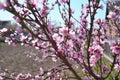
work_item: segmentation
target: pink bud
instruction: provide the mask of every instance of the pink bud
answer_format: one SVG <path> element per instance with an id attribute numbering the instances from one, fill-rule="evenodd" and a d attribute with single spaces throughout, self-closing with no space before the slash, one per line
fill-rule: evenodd
<path id="1" fill-rule="evenodd" d="M 67 0 L 61 0 L 61 2 L 65 3 L 69 1 Z"/>

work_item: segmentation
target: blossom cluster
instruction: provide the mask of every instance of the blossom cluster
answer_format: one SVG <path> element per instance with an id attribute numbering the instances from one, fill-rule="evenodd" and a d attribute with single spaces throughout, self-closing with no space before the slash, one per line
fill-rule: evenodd
<path id="1" fill-rule="evenodd" d="M 53 62 L 57 62 L 60 61 L 61 65 L 59 65 L 47 70 L 40 68 L 40 72 L 37 76 L 32 76 L 32 74 L 23 74 L 21 73 L 17 75 L 11 74 L 11 76 L 9 76 L 11 79 L 20 80 L 62 80 L 72 78 L 74 78 L 80 80 L 93 80 L 91 79 L 102 80 L 107 79 L 111 74 L 113 70 L 113 68 L 117 71 L 119 72 L 120 70 L 120 60 L 119 56 L 120 50 L 120 41 L 119 37 L 118 40 L 114 42 L 110 45 L 110 53 L 115 56 L 113 56 L 113 62 L 108 66 L 112 66 L 111 68 L 107 68 L 109 67 L 103 62 L 105 51 L 105 43 L 108 43 L 110 38 L 106 34 L 106 32 L 109 26 L 108 25 L 106 20 L 98 19 L 95 18 L 96 13 L 97 15 L 97 10 L 103 10 L 103 6 L 101 5 L 100 4 L 100 0 L 88 0 L 89 3 L 84 7 L 83 6 L 84 11 L 81 11 L 80 20 L 76 20 L 73 15 L 74 13 L 74 9 L 73 11 L 70 4 L 70 0 L 56 0 L 51 6 L 48 4 L 48 0 L 41 0 L 43 1 L 35 0 L 25 0 L 24 3 L 21 3 L 17 0 L 7 0 L 6 5 L 0 4 L 0 9 L 4 9 L 13 14 L 14 14 L 14 17 L 13 17 L 18 24 L 18 27 L 14 30 L 10 30 L 11 34 L 7 36 L 5 42 L 14 46 L 18 46 L 15 44 L 21 44 L 22 46 L 33 47 L 38 50 L 39 50 L 42 55 L 42 59 L 35 54 L 31 52 L 28 52 L 27 57 L 33 58 L 36 61 L 40 62 L 46 60 L 49 56 Z M 62 18 L 64 22 L 64 25 L 60 27 L 55 26 L 51 21 L 49 18 L 49 15 L 56 5 L 58 5 L 59 11 Z M 110 12 L 108 16 L 107 17 L 112 20 L 114 20 L 117 18 L 117 14 L 114 12 Z M 6 36 L 2 34 L 7 33 L 8 29 L 4 28 L 0 30 L 0 31 L 2 35 L 0 36 Z M 7 78 L 5 74 L 1 74 L 0 77 L 1 80 Z M 67 75 L 65 74 L 70 72 L 73 73 L 74 77 L 70 77 L 73 75 Z M 82 74 L 80 76 L 77 70 L 80 70 Z M 79 22 L 79 26 L 76 26 L 75 22 Z M 118 10 L 117 6 L 115 9 Z M 90 20 L 87 19 L 89 18 Z"/>

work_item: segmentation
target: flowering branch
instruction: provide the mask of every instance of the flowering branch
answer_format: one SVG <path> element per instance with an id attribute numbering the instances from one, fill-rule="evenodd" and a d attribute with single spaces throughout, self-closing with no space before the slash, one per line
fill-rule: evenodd
<path id="1" fill-rule="evenodd" d="M 5 5 L 0 4 L 0 9 L 4 9 L 13 14 L 16 21 L 16 22 L 21 26 L 15 29 L 17 30 L 13 30 L 10 36 L 6 37 L 5 43 L 16 45 L 18 42 L 22 45 L 33 46 L 33 47 L 41 52 L 40 54 L 43 54 L 42 60 L 36 55 L 27 55 L 37 58 L 34 60 L 38 61 L 42 61 L 47 60 L 48 57 L 53 59 L 52 60 L 55 62 L 59 61 L 64 64 L 60 65 L 59 65 L 47 70 L 40 68 L 40 74 L 33 76 L 30 74 L 19 74 L 16 76 L 11 76 L 14 77 L 10 79 L 17 80 L 17 79 L 26 80 L 32 79 L 39 80 L 48 80 L 65 79 L 74 78 L 78 80 L 91 80 L 93 79 L 98 80 L 102 80 L 109 79 L 110 75 L 111 77 L 114 70 L 118 73 L 115 78 L 118 78 L 120 69 L 120 61 L 119 57 L 120 49 L 120 41 L 119 37 L 110 45 L 110 52 L 113 56 L 113 62 L 105 63 L 104 62 L 104 56 L 106 48 L 104 48 L 105 44 L 108 43 L 109 38 L 106 34 L 107 28 L 109 27 L 107 22 L 106 20 L 98 19 L 95 18 L 96 14 L 99 9 L 103 9 L 103 5 L 100 5 L 100 0 L 88 0 L 88 4 L 85 6 L 81 12 L 80 19 L 80 21 L 76 20 L 73 16 L 73 11 L 71 7 L 71 3 L 72 4 L 70 0 L 57 0 L 51 5 L 52 7 L 51 8 L 48 4 L 48 0 L 42 0 L 40 3 L 39 0 L 25 0 L 24 3 L 19 3 L 19 1 L 17 0 L 7 0 Z M 62 26 L 58 28 L 54 25 L 52 23 L 50 19 L 49 20 L 49 15 L 50 13 L 57 4 L 58 6 L 59 12 L 64 22 L 64 26 Z M 115 13 L 112 12 L 107 15 L 108 19 L 114 20 L 117 18 Z M 7 33 L 8 29 L 5 28 L 0 30 L 1 34 L 3 35 Z M 79 22 L 79 27 L 77 26 L 76 28 L 75 22 Z M 119 31 L 119 25 L 115 24 L 117 30 Z M 73 75 L 62 74 L 65 73 L 69 73 L 70 71 Z M 4 76 L 0 76 L 2 78 L 7 78 L 6 75 Z M 16 36 L 18 37 L 20 38 L 16 38 Z M 79 72 L 80 69 L 80 74 Z"/>

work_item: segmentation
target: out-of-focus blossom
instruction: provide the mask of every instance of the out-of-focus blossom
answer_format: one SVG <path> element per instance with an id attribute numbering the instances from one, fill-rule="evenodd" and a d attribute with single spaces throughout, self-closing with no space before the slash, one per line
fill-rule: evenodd
<path id="1" fill-rule="evenodd" d="M 20 23 L 21 22 L 19 18 L 15 16 L 12 17 L 14 18 L 16 22 Z"/>
<path id="2" fill-rule="evenodd" d="M 90 58 L 90 62 L 91 66 L 95 66 L 97 61 L 99 60 L 99 55 L 98 57 L 94 55 L 93 54 Z"/>
<path id="3" fill-rule="evenodd" d="M 41 0 L 26 0 L 24 1 L 32 5 L 33 7 L 37 7 L 39 5 L 39 1 Z"/>
<path id="4" fill-rule="evenodd" d="M 4 80 L 5 79 L 1 76 L 0 75 L 0 80 Z"/>
<path id="5" fill-rule="evenodd" d="M 23 31 L 22 27 L 17 27 L 15 32 L 18 33 L 22 33 Z"/>
<path id="6" fill-rule="evenodd" d="M 89 10 L 90 6 L 89 4 L 86 4 L 85 7 L 86 10 Z"/>
<path id="7" fill-rule="evenodd" d="M 101 19 L 100 18 L 96 20 L 95 23 L 99 25 L 101 23 Z"/>
<path id="8" fill-rule="evenodd" d="M 91 80 L 91 79 L 85 76 L 83 80 Z"/>
<path id="9" fill-rule="evenodd" d="M 107 18 L 111 19 L 115 19 L 116 17 L 116 13 L 114 12 L 109 12 L 109 15 L 108 13 Z"/>
<path id="10" fill-rule="evenodd" d="M 8 29 L 6 28 L 2 28 L 4 29 L 0 29 L 0 32 L 4 33 L 8 31 Z"/>
<path id="11" fill-rule="evenodd" d="M 13 42 L 11 38 L 6 37 L 5 42 L 9 44 L 9 45 Z"/>
<path id="12" fill-rule="evenodd" d="M 98 8 L 103 10 L 104 6 L 103 5 L 99 5 L 101 6 L 98 6 Z"/>
<path id="13" fill-rule="evenodd" d="M 65 3 L 69 1 L 70 0 L 61 0 L 61 2 Z"/>
<path id="14" fill-rule="evenodd" d="M 21 33 L 20 40 L 20 41 L 24 42 L 27 38 L 27 36 L 26 36 L 22 34 Z"/>
<path id="15" fill-rule="evenodd" d="M 6 9 L 7 7 L 7 3 L 3 2 L 0 2 L 0 11 L 2 9 Z"/>
<path id="16" fill-rule="evenodd" d="M 110 71 L 107 67 L 103 65 L 102 68 L 107 75 Z"/>
<path id="17" fill-rule="evenodd" d="M 115 64 L 114 69 L 119 72 L 120 70 L 120 65 L 119 64 Z"/>

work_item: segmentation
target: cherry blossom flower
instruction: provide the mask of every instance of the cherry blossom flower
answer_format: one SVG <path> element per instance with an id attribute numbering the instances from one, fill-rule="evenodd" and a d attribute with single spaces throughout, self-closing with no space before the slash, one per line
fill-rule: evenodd
<path id="1" fill-rule="evenodd" d="M 19 18 L 15 16 L 12 17 L 14 18 L 16 22 L 20 23 L 21 22 Z"/>
<path id="2" fill-rule="evenodd" d="M 89 4 L 86 4 L 85 9 L 88 10 L 89 10 L 90 6 Z"/>
<path id="3" fill-rule="evenodd" d="M 101 23 L 101 19 L 100 18 L 95 21 L 96 24 L 100 24 Z"/>
<path id="4" fill-rule="evenodd" d="M 113 46 L 115 47 L 111 47 L 113 53 L 118 54 L 120 54 L 120 46 Z"/>
<path id="5" fill-rule="evenodd" d="M 120 38 L 118 38 L 117 42 L 118 40 L 118 44 L 120 44 Z"/>
<path id="6" fill-rule="evenodd" d="M 67 36 L 69 34 L 68 29 L 68 27 L 63 27 L 59 29 L 59 33 L 63 36 Z"/>
<path id="7" fill-rule="evenodd" d="M 62 37 L 58 35 L 60 34 L 54 33 L 52 37 L 53 37 L 53 38 L 56 42 L 59 47 L 59 44 L 63 41 L 64 41 L 63 37 Z"/>
<path id="8" fill-rule="evenodd" d="M 96 54 L 99 55 L 103 54 L 103 48 L 101 46 L 97 45 L 93 45 L 93 46 L 89 48 L 89 52 L 96 55 Z"/>
<path id="9" fill-rule="evenodd" d="M 114 8 L 116 12 L 117 10 L 117 13 L 120 9 L 120 7 L 115 5 Z"/>
<path id="10" fill-rule="evenodd" d="M 34 46 L 36 46 L 38 41 L 38 39 L 36 39 L 32 40 L 33 47 Z"/>
<path id="11" fill-rule="evenodd" d="M 0 80 L 4 80 L 5 79 L 1 76 L 0 75 Z"/>
<path id="12" fill-rule="evenodd" d="M 0 3 L 0 10 L 4 8 L 3 4 Z"/>
<path id="13" fill-rule="evenodd" d="M 120 45 L 119 47 L 120 43 L 120 39 L 119 37 L 117 41 L 118 42 L 112 41 L 110 45 L 110 50 L 111 48 L 112 52 L 116 54 L 120 54 Z"/>
<path id="14" fill-rule="evenodd" d="M 8 5 L 7 6 L 7 2 L 0 2 L 0 10 L 3 9 L 7 9 Z"/>
<path id="15" fill-rule="evenodd" d="M 99 5 L 101 6 L 98 6 L 98 8 L 103 10 L 104 6 L 103 5 Z"/>
<path id="16" fill-rule="evenodd" d="M 101 79 L 104 78 L 100 75 L 99 71 L 99 69 L 97 75 L 95 69 L 96 68 L 97 68 L 97 62 L 103 58 L 104 54 L 104 48 L 103 48 L 105 43 L 108 39 L 106 33 L 108 25 L 106 20 L 98 19 L 94 18 L 97 12 L 97 10 L 102 9 L 103 11 L 103 5 L 99 5 L 97 0 L 91 1 L 93 0 L 88 0 L 91 2 L 89 3 L 82 8 L 85 9 L 81 11 L 80 21 L 74 20 L 73 14 L 74 12 L 69 4 L 69 0 L 58 0 L 53 4 L 50 5 L 48 0 L 36 0 L 25 0 L 23 4 L 19 3 L 19 0 L 9 0 L 11 3 L 8 8 L 9 9 L 5 8 L 9 5 L 6 4 L 0 4 L 0 9 L 5 9 L 14 14 L 16 16 L 12 17 L 16 20 L 17 23 L 21 24 L 21 27 L 19 27 L 15 30 L 11 30 L 11 33 L 12 32 L 8 38 L 7 36 L 5 42 L 14 46 L 19 42 L 23 45 L 27 46 L 28 47 L 33 47 L 42 54 L 42 57 L 32 52 L 28 52 L 27 57 L 31 58 L 35 61 L 38 62 L 42 62 L 49 58 L 54 62 L 60 61 L 59 65 L 60 63 L 64 64 L 61 66 L 55 66 L 51 69 L 46 70 L 48 69 L 43 70 L 43 68 L 40 68 L 40 70 L 39 74 L 33 76 L 32 74 L 26 74 L 20 73 L 17 75 L 13 74 L 11 77 L 16 80 L 20 80 L 24 79 L 25 80 L 42 80 L 46 79 L 51 80 L 56 80 L 60 79 L 62 80 L 63 76 L 68 79 L 69 74 L 68 76 L 66 75 L 64 76 L 64 73 L 69 70 L 75 75 L 73 76 L 79 79 L 77 80 L 91 80 L 95 78 Z M 64 22 L 63 23 L 59 29 L 54 26 L 51 19 L 49 19 L 49 14 L 53 9 L 56 4 L 59 6 L 59 11 Z M 115 41 L 110 45 L 111 52 L 115 54 L 112 54 L 117 56 L 117 57 L 114 69 L 117 71 L 120 71 L 120 67 L 118 63 L 120 63 L 120 58 L 119 60 L 120 54 L 120 39 L 119 39 Z M 100 66 L 98 65 L 101 69 L 102 75 L 107 75 L 110 71 L 110 69 L 104 65 Z M 111 11 L 107 17 L 112 20 L 115 20 L 118 16 L 116 12 Z M 81 75 L 80 76 L 82 79 L 79 78 L 79 74 L 75 70 L 74 70 L 76 66 L 82 70 L 84 76 Z M 9 30 L 5 29 L 0 29 L 0 33 L 5 33 Z M 114 7 L 116 11 L 119 10 L 117 6 L 115 7 Z M 75 21 L 79 23 L 81 23 L 77 25 L 75 23 Z M 88 59 L 90 63 L 89 64 L 86 58 L 88 58 Z M 24 32 L 25 29 L 27 29 L 27 32 Z M 90 68 L 92 70 L 87 70 Z M 92 72 L 93 70 L 93 74 L 91 74 Z M 2 80 L 2 76 L 0 76 Z M 14 11 L 16 12 L 11 12 Z M 71 20 L 70 18 L 71 15 Z M 90 20 L 87 19 L 89 18 Z M 96 26 L 98 27 L 93 27 Z"/>
<path id="17" fill-rule="evenodd" d="M 107 67 L 103 65 L 102 68 L 105 72 L 107 75 L 110 71 Z"/>
<path id="18" fill-rule="evenodd" d="M 109 12 L 109 15 L 108 13 L 107 18 L 114 19 L 116 18 L 116 13 L 114 12 Z"/>
<path id="19" fill-rule="evenodd" d="M 61 2 L 65 3 L 69 1 L 70 0 L 61 0 Z"/>
<path id="20" fill-rule="evenodd" d="M 118 73 L 120 70 L 120 65 L 119 64 L 115 64 L 114 68 Z"/>
<path id="21" fill-rule="evenodd" d="M 7 37 L 6 36 L 5 42 L 9 44 L 9 45 L 13 42 L 11 38 Z"/>
<path id="22" fill-rule="evenodd" d="M 94 55 L 93 54 L 90 58 L 90 64 L 91 66 L 95 66 L 97 61 L 99 60 L 99 55 L 98 57 Z"/>
<path id="23" fill-rule="evenodd" d="M 23 31 L 22 27 L 17 27 L 15 32 L 18 33 L 18 34 L 23 32 Z"/>
<path id="24" fill-rule="evenodd" d="M 27 2 L 33 6 L 33 7 L 37 7 L 39 3 L 39 0 L 25 0 L 25 2 Z"/>
<path id="25" fill-rule="evenodd" d="M 0 29 L 0 32 L 4 33 L 8 31 L 8 29 L 6 28 L 2 28 L 4 29 Z"/>
<path id="26" fill-rule="evenodd" d="M 22 34 L 21 33 L 20 39 L 23 43 L 27 38 L 27 36 L 26 36 Z"/>

